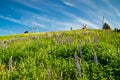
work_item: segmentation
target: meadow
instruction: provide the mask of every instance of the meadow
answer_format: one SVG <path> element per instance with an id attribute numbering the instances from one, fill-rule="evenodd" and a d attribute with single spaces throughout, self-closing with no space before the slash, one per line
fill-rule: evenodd
<path id="1" fill-rule="evenodd" d="M 0 39 L 0 80 L 120 80 L 120 33 L 116 32 L 112 30 L 71 30 L 69 31 L 51 32 L 39 33 L 35 34 L 31 33 L 25 34 L 16 35 L 8 36 L 1 36 Z"/>

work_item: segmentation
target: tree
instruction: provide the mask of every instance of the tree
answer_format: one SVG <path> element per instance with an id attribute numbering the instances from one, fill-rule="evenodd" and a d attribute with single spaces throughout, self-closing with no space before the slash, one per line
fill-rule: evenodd
<path id="1" fill-rule="evenodd" d="M 117 32 L 120 32 L 120 29 L 116 28 L 113 29 Z"/>
<path id="2" fill-rule="evenodd" d="M 26 33 L 30 33 L 27 31 L 23 32 Z"/>
<path id="3" fill-rule="evenodd" d="M 111 29 L 109 24 L 105 23 L 103 25 L 103 29 Z"/>

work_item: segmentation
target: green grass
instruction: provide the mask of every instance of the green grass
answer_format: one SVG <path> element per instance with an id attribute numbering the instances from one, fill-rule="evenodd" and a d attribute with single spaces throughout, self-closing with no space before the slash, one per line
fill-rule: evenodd
<path id="1" fill-rule="evenodd" d="M 120 80 L 120 57 L 117 52 L 120 52 L 120 33 L 115 32 L 111 30 L 73 30 L 71 31 L 50 32 L 49 31 L 46 35 L 46 32 L 42 33 L 35 33 L 21 34 L 8 36 L 4 36 L 0 37 L 0 79 L 3 80 L 49 80 L 50 78 L 54 80 L 62 80 L 61 78 L 63 78 L 63 80 L 95 80 Z M 75 57 L 74 59 L 75 52 L 76 52 L 79 58 L 78 57 L 78 62 L 77 64 L 80 65 L 81 71 L 82 76 L 80 78 L 78 75 L 77 68 L 75 61 Z M 97 55 L 98 62 L 98 66 L 95 62 L 94 59 L 95 54 Z M 94 43 L 94 38 L 96 35 L 98 43 Z M 80 52 L 82 52 L 82 57 L 80 56 Z M 81 40 L 81 43 L 79 43 L 79 40 Z M 10 67 L 11 69 L 8 68 Z"/>

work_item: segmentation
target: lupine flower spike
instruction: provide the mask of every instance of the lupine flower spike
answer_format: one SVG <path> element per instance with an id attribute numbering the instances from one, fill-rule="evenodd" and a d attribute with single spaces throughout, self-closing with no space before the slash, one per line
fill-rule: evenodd
<path id="1" fill-rule="evenodd" d="M 74 57 L 75 58 L 75 62 L 77 69 L 77 71 L 80 78 L 82 76 L 81 71 L 81 70 L 78 58 L 76 51 Z"/>
<path id="2" fill-rule="evenodd" d="M 13 72 L 12 67 L 12 55 L 11 58 L 9 60 L 9 70 L 11 74 Z"/>
<path id="3" fill-rule="evenodd" d="M 98 59 L 96 53 L 94 55 L 94 60 L 96 64 L 97 66 L 98 64 Z"/>
<path id="4" fill-rule="evenodd" d="M 52 77 L 50 69 L 48 69 L 48 76 L 50 80 L 52 80 Z"/>

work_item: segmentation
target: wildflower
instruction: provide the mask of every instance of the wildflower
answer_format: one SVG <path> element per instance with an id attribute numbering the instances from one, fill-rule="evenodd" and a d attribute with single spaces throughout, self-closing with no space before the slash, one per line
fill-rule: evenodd
<path id="1" fill-rule="evenodd" d="M 82 57 L 82 49 L 80 45 L 81 44 L 78 44 L 78 48 L 80 52 L 80 57 Z"/>
<path id="2" fill-rule="evenodd" d="M 81 70 L 78 59 L 78 58 L 76 51 L 74 56 L 75 60 L 75 65 L 76 63 L 77 71 L 80 78 L 81 76 Z"/>
<path id="3" fill-rule="evenodd" d="M 11 58 L 9 60 L 9 70 L 11 74 L 13 72 L 12 67 L 12 55 Z"/>
<path id="4" fill-rule="evenodd" d="M 94 41 L 96 44 L 97 45 L 98 44 L 98 40 L 96 36 L 94 36 Z"/>
<path id="5" fill-rule="evenodd" d="M 98 65 L 98 61 L 96 53 L 94 55 L 94 60 L 96 64 L 97 65 Z"/>
<path id="6" fill-rule="evenodd" d="M 61 35 L 58 35 L 58 37 L 56 39 L 57 44 L 60 44 Z"/>
<path id="7" fill-rule="evenodd" d="M 82 57 L 82 49 L 80 47 L 80 57 Z"/>
<path id="8" fill-rule="evenodd" d="M 48 69 L 48 76 L 50 80 L 52 79 L 52 77 L 50 69 Z"/>
<path id="9" fill-rule="evenodd" d="M 96 36 L 94 36 L 94 43 L 95 41 L 94 50 L 96 51 L 98 43 L 98 40 Z"/>

